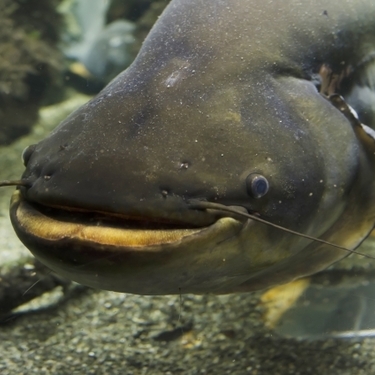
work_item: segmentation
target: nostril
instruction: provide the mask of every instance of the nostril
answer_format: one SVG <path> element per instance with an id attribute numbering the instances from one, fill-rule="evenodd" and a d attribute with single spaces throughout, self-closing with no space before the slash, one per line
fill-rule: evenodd
<path id="1" fill-rule="evenodd" d="M 27 165 L 29 161 L 31 156 L 35 150 L 36 146 L 35 144 L 31 145 L 30 145 L 25 148 L 22 153 L 22 159 L 24 166 L 28 166 Z"/>

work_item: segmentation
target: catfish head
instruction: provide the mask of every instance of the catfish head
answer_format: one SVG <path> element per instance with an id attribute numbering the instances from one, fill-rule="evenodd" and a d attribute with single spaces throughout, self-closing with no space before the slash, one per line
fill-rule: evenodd
<path id="1" fill-rule="evenodd" d="M 322 14 L 321 2 L 298 1 L 305 6 L 292 11 L 297 2 L 290 0 L 276 6 L 255 1 L 173 0 L 149 35 L 134 63 L 116 78 L 95 98 L 69 116 L 44 140 L 27 148 L 23 154 L 25 171 L 12 198 L 10 213 L 15 232 L 38 259 L 59 274 L 95 288 L 142 294 L 225 293 L 257 290 L 320 271 L 348 254 L 338 247 L 354 250 L 372 230 L 375 220 L 375 195 L 374 140 L 370 129 L 363 127 L 342 98 L 337 105 L 319 91 L 323 81 L 318 73 L 324 65 L 339 73 L 357 65 L 375 49 L 374 26 L 375 3 L 365 0 L 355 9 L 347 0 L 338 10 L 332 3 L 323 5 L 330 18 Z M 363 31 L 354 32 L 360 24 Z"/>

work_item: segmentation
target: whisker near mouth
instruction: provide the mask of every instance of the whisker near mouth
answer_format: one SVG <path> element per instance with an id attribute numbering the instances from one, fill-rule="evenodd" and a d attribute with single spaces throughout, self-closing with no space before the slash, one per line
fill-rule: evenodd
<path id="1" fill-rule="evenodd" d="M 373 256 L 347 248 L 331 242 L 289 229 L 284 227 L 265 220 L 258 216 L 240 211 L 238 209 L 217 203 L 192 199 L 188 203 L 191 208 L 201 210 L 209 209 L 221 211 L 248 218 L 291 234 L 301 237 L 333 247 L 347 252 L 351 254 L 355 254 L 360 255 L 369 259 L 375 259 L 375 256 Z"/>
<path id="2" fill-rule="evenodd" d="M 22 186 L 27 187 L 31 186 L 31 182 L 27 180 L 3 180 L 5 181 L 0 181 L 0 187 L 11 186 Z"/>

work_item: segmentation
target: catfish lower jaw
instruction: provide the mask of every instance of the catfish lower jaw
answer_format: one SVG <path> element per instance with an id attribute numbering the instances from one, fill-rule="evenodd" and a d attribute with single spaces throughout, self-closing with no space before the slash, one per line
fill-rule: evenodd
<path id="1" fill-rule="evenodd" d="M 62 276 L 95 288 L 141 294 L 174 294 L 182 291 L 199 293 L 207 291 L 197 286 L 190 288 L 190 284 L 198 285 L 196 281 L 184 276 L 184 268 L 189 268 L 188 263 L 201 263 L 203 258 L 211 261 L 213 249 L 217 243 L 233 240 L 243 228 L 245 223 L 228 217 L 221 218 L 209 226 L 200 228 L 148 229 L 121 228 L 117 226 L 107 226 L 77 222 L 62 220 L 46 215 L 24 199 L 20 191 L 16 190 L 12 196 L 10 213 L 12 223 L 16 232 L 22 241 L 41 262 Z M 201 266 L 197 271 L 206 274 L 209 264 Z M 218 254 L 221 262 L 224 256 Z"/>

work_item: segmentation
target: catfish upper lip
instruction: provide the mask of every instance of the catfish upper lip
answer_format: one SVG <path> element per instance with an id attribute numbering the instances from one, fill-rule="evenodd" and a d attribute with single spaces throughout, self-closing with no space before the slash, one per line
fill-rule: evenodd
<path id="1" fill-rule="evenodd" d="M 204 227 L 212 224 L 219 218 L 223 216 L 218 213 L 209 213 L 202 210 L 191 209 L 185 198 L 176 195 L 161 199 L 157 194 L 146 199 L 142 199 L 133 195 L 122 195 L 114 200 L 109 196 L 108 198 L 86 194 L 77 189 L 76 196 L 73 195 L 74 191 L 70 192 L 65 196 L 43 189 L 34 184 L 30 187 L 20 187 L 20 191 L 24 199 L 30 203 L 41 208 L 39 209 L 56 210 L 57 214 L 64 212 L 71 213 L 72 215 L 85 214 L 102 215 L 103 217 L 115 219 L 119 221 L 132 221 L 135 223 L 147 222 L 167 227 L 190 228 Z"/>
<path id="2" fill-rule="evenodd" d="M 209 227 L 222 217 L 231 216 L 226 213 L 214 212 L 191 208 L 188 200 L 182 198 L 174 197 L 174 202 L 176 202 L 176 209 L 171 211 L 171 202 L 156 202 L 156 208 L 153 210 L 134 209 L 130 204 L 129 210 L 123 210 L 120 205 L 117 211 L 103 209 L 103 205 L 99 206 L 84 204 L 77 206 L 74 201 L 70 201 L 66 199 L 60 201 L 55 199 L 50 202 L 33 196 L 29 197 L 29 188 L 21 186 L 18 190 L 19 199 L 25 202 L 43 215 L 59 221 L 75 223 L 80 223 L 86 225 L 106 226 L 116 228 L 155 230 L 190 229 Z M 147 208 L 152 207 L 151 203 Z"/>

